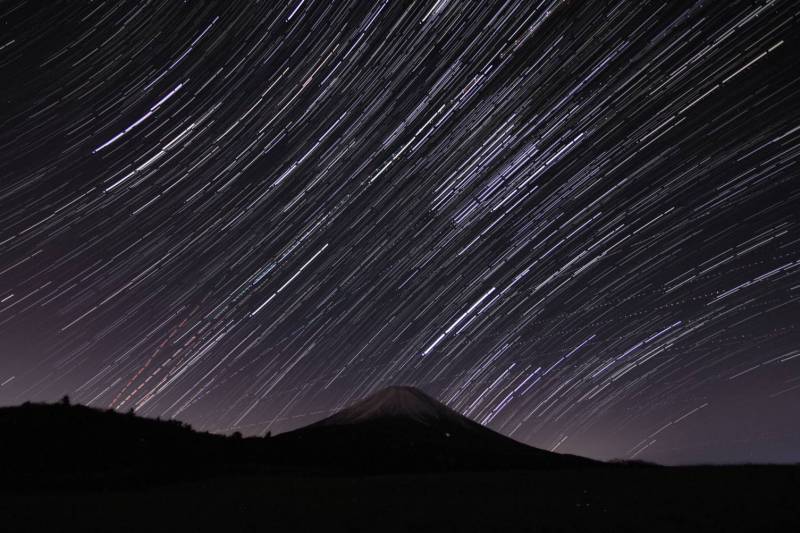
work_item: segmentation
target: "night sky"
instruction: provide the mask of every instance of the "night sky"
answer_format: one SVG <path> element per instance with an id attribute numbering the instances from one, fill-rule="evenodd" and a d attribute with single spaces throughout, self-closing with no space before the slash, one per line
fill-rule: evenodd
<path id="1" fill-rule="evenodd" d="M 183 420 L 202 430 L 256 434 L 289 430 L 315 421 L 367 394 L 392 384 L 415 385 L 478 422 L 537 447 L 601 458 L 638 458 L 670 463 L 708 461 L 800 461 L 800 61 L 800 4 L 793 1 L 606 2 L 554 1 L 322 2 L 65 2 L 28 0 L 0 4 L 0 405 L 64 396 L 89 405 Z"/>

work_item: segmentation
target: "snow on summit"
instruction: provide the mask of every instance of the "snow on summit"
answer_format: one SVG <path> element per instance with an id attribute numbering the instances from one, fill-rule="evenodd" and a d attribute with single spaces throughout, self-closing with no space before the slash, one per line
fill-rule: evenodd
<path id="1" fill-rule="evenodd" d="M 425 423 L 437 420 L 446 420 L 464 425 L 468 420 L 418 389 L 410 386 L 392 386 L 381 390 L 355 403 L 330 417 L 320 421 L 317 425 L 326 426 L 353 424 L 386 418 L 407 418 Z"/>

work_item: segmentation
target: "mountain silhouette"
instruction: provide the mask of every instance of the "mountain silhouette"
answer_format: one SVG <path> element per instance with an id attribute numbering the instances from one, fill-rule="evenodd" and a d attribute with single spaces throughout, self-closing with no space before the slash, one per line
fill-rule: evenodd
<path id="1" fill-rule="evenodd" d="M 314 424 L 269 438 L 217 435 L 193 430 L 189 425 L 175 420 L 158 420 L 71 404 L 66 400 L 56 404 L 28 404 L 0 409 L 0 468 L 6 475 L 36 483 L 46 479 L 47 484 L 72 483 L 76 480 L 116 484 L 187 479 L 246 471 L 305 470 L 365 473 L 422 472 L 510 469 L 541 469 L 582 467 L 602 464 L 591 460 L 539 450 L 499 434 L 463 416 L 415 388 L 395 386 L 381 390 Z"/>
<path id="2" fill-rule="evenodd" d="M 760 465 L 665 467 L 644 464 L 606 463 L 539 450 L 501 435 L 466 418 L 416 389 L 390 386 L 314 424 L 270 438 L 225 436 L 194 431 L 188 424 L 68 404 L 30 404 L 0 409 L 0 512 L 4 531 L 95 531 L 112 524 L 115 531 L 262 531 L 453 531 L 616 531 L 796 531 L 798 522 L 795 490 L 800 479 L 800 467 Z"/>
<path id="3" fill-rule="evenodd" d="M 395 386 L 383 389 L 316 423 L 275 437 L 271 441 L 271 445 L 279 455 L 292 462 L 309 462 L 316 465 L 335 466 L 364 471 L 430 471 L 521 468 L 571 468 L 591 466 L 601 463 L 575 456 L 558 454 L 534 448 L 502 435 L 467 418 L 413 387 Z"/>

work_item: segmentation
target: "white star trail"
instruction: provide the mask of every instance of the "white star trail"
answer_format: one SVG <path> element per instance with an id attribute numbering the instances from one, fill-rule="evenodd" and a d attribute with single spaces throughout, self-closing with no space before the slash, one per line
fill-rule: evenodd
<path id="1" fill-rule="evenodd" d="M 0 7 L 0 125 L 0 403 L 71 396 L 96 407 L 133 408 L 145 416 L 179 417 L 201 429 L 250 433 L 287 430 L 316 420 L 355 399 L 390 384 L 416 385 L 477 421 L 538 447 L 593 456 L 702 461 L 703 449 L 676 451 L 678 439 L 724 443 L 738 424 L 754 424 L 780 444 L 797 425 L 787 423 L 800 399 L 800 290 L 800 69 L 797 61 L 799 4 L 786 0 L 755 2 L 377 2 L 290 0 L 283 2 L 10 2 Z M 769 458 L 788 454 L 776 443 Z"/>

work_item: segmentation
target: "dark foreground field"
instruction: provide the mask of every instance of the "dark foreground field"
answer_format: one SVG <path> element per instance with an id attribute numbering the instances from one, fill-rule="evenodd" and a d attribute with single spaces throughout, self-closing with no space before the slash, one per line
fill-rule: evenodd
<path id="1" fill-rule="evenodd" d="M 0 409 L 0 533 L 16 531 L 133 531 L 396 532 L 498 532 L 644 531 L 649 532 L 721 531 L 800 532 L 800 466 L 663 467 L 635 464 L 608 464 L 530 447 L 481 427 L 414 389 L 390 387 L 318 423 L 282 435 L 247 438 L 200 433 L 177 421 L 160 421 L 62 403 L 57 405 L 33 404 Z"/>
<path id="2" fill-rule="evenodd" d="M 20 492 L 5 486 L 0 501 L 0 530 L 9 531 L 338 531 L 354 532 L 433 531 L 439 532 L 492 531 L 616 531 L 680 532 L 685 531 L 800 531 L 800 468 L 767 466 L 667 468 L 629 467 L 625 466 L 573 471 L 529 471 L 344 477 L 283 472 L 253 476 L 217 477 L 205 480 L 133 489 L 78 490 L 29 488 Z"/>

